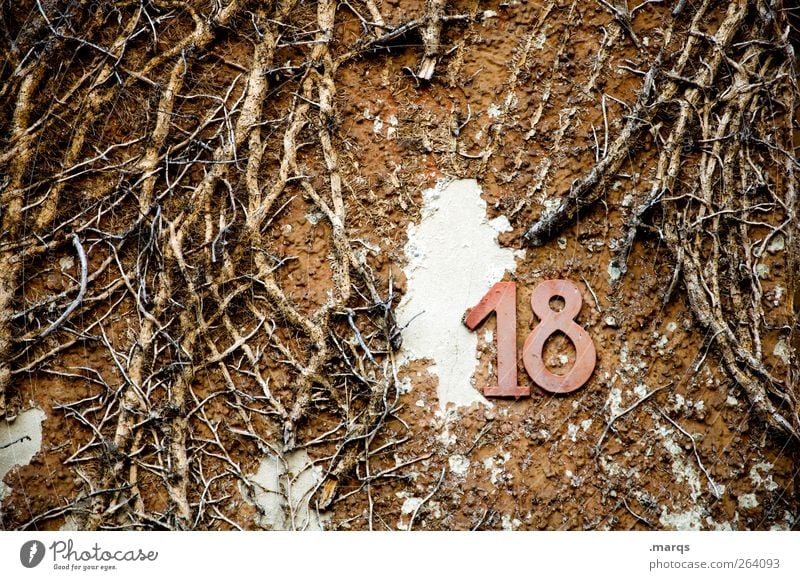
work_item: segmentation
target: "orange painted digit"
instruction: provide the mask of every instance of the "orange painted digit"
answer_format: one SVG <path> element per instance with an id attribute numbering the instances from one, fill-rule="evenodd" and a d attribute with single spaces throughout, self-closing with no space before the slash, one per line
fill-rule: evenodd
<path id="1" fill-rule="evenodd" d="M 522 355 L 526 370 L 535 383 L 547 391 L 554 393 L 569 393 L 581 387 L 587 382 L 595 367 L 596 361 L 596 351 L 592 339 L 584 329 L 573 321 L 581 309 L 582 297 L 576 285 L 567 280 L 548 280 L 537 286 L 531 297 L 531 306 L 541 322 L 535 327 L 525 342 Z M 576 350 L 576 360 L 569 372 L 564 375 L 556 375 L 547 369 L 542 359 L 543 348 L 548 338 L 557 331 L 562 331 L 573 343 Z M 561 296 L 565 304 L 561 311 L 554 311 L 550 306 L 550 299 Z"/>
<path id="2" fill-rule="evenodd" d="M 497 322 L 496 340 L 498 385 L 484 388 L 484 395 L 496 397 L 521 397 L 530 395 L 530 387 L 517 385 L 516 301 L 516 282 L 498 282 L 488 291 L 480 301 L 469 313 L 465 320 L 466 326 L 472 330 L 479 326 L 492 312 L 496 312 Z"/>

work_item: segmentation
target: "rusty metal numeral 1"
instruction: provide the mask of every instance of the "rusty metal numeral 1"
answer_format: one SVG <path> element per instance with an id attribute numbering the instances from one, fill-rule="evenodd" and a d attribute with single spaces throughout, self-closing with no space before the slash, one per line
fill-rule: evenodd
<path id="1" fill-rule="evenodd" d="M 527 338 L 522 351 L 523 363 L 528 374 L 535 383 L 545 390 L 554 393 L 569 393 L 583 386 L 588 380 L 596 366 L 596 352 L 592 339 L 584 329 L 574 321 L 581 308 L 582 297 L 576 285 L 569 280 L 549 280 L 537 285 L 531 297 L 532 309 L 540 321 Z M 485 388 L 483 395 L 497 397 L 521 397 L 530 395 L 530 388 L 517 385 L 516 298 L 516 282 L 497 282 L 468 314 L 465 320 L 467 327 L 474 331 L 493 311 L 497 317 L 496 345 L 498 373 L 498 385 Z M 556 375 L 547 369 L 541 356 L 547 339 L 557 331 L 564 333 L 574 344 L 576 351 L 576 359 L 571 369 L 564 375 Z M 559 296 L 565 301 L 562 311 L 555 311 L 550 306 L 550 300 Z"/>
<path id="2" fill-rule="evenodd" d="M 497 328 L 495 337 L 497 354 L 497 369 L 498 385 L 484 388 L 484 395 L 495 397 L 521 397 L 530 395 L 530 387 L 517 385 L 516 300 L 516 282 L 498 282 L 488 291 L 480 301 L 469 313 L 464 321 L 467 327 L 474 330 L 494 311 L 497 318 Z"/>
<path id="3" fill-rule="evenodd" d="M 549 280 L 537 285 L 531 297 L 531 307 L 540 321 L 527 338 L 523 348 L 522 356 L 524 365 L 530 377 L 542 388 L 553 393 L 568 393 L 578 389 L 587 382 L 596 365 L 596 352 L 592 339 L 584 329 L 574 321 L 581 308 L 583 300 L 579 290 L 575 284 L 567 280 Z M 543 349 L 547 339 L 557 331 L 563 332 L 572 342 L 576 350 L 576 359 L 571 369 L 565 375 L 556 375 L 547 369 L 542 358 Z M 564 308 L 560 311 L 555 311 L 550 306 L 550 300 L 556 297 L 564 298 Z"/>

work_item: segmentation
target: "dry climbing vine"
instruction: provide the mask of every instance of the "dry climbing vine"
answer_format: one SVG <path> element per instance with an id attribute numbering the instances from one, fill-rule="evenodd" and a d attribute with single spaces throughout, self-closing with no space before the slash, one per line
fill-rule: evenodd
<path id="1" fill-rule="evenodd" d="M 800 439 L 800 408 L 797 371 L 790 369 L 786 376 L 774 376 L 765 365 L 761 334 L 770 329 L 763 312 L 762 261 L 775 237 L 797 243 L 796 159 L 793 147 L 793 118 L 797 103 L 797 70 L 788 21 L 782 2 L 742 1 L 721 4 L 707 0 L 695 6 L 677 1 L 663 33 L 663 45 L 648 69 L 632 70 L 643 78 L 636 102 L 629 106 L 617 136 L 605 147 L 591 171 L 575 180 L 566 196 L 550 211 L 546 211 L 525 231 L 528 244 L 540 246 L 573 221 L 579 212 L 597 202 L 646 137 L 658 147 L 649 189 L 638 193 L 627 221 L 627 230 L 618 240 L 614 267 L 624 275 L 634 241 L 641 232 L 656 236 L 670 251 L 676 267 L 662 299 L 667 302 L 680 281 L 685 289 L 694 317 L 716 348 L 727 372 L 747 397 L 756 415 L 774 430 L 796 440 Z M 629 29 L 631 13 L 604 2 L 634 42 L 639 42 Z M 714 13 L 725 17 L 708 29 Z"/>
<path id="2" fill-rule="evenodd" d="M 62 402 L 59 409 L 89 432 L 68 461 L 84 481 L 84 491 L 72 504 L 38 515 L 24 526 L 35 526 L 52 517 L 70 514 L 88 528 L 140 527 L 187 528 L 237 526 L 220 506 L 234 483 L 254 492 L 233 449 L 246 445 L 282 462 L 294 450 L 327 444 L 335 451 L 318 465 L 324 474 L 310 505 L 323 509 L 338 498 L 340 480 L 355 477 L 362 487 L 371 480 L 361 468 L 398 404 L 393 353 L 401 342 L 394 321 L 392 283 L 373 274 L 366 251 L 351 240 L 339 162 L 340 139 L 335 108 L 337 66 L 391 38 L 373 2 L 365 3 L 376 22 L 367 25 L 364 43 L 337 57 L 331 49 L 338 2 L 324 0 L 313 6 L 293 1 L 212 3 L 172 1 L 70 2 L 38 0 L 3 9 L 5 19 L 18 20 L 24 10 L 31 14 L 16 38 L 4 38 L 0 93 L 3 126 L 0 267 L 0 416 L 14 415 L 20 382 L 43 375 L 92 386 L 91 396 Z M 323 216 L 328 277 L 326 298 L 311 306 L 282 282 L 281 273 L 296 257 L 282 254 L 276 219 L 298 197 Z M 47 280 L 58 256 L 71 261 L 72 282 L 60 292 L 51 292 Z M 327 433 L 313 438 L 303 429 L 310 416 L 331 417 Z M 104 366 L 73 361 L 82 348 L 103 352 Z M 267 151 L 279 151 L 278 159 L 266 158 Z M 399 442 L 382 440 L 384 450 Z M 240 52 L 228 51 L 234 39 Z"/>

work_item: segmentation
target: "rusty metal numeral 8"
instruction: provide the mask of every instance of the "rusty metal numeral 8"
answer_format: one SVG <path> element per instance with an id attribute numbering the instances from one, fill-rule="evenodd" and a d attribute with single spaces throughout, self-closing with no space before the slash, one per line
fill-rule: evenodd
<path id="1" fill-rule="evenodd" d="M 524 366 L 534 382 L 547 391 L 554 393 L 569 393 L 581 387 L 587 382 L 595 367 L 596 361 L 596 350 L 591 338 L 585 330 L 574 321 L 581 308 L 583 300 L 579 290 L 575 284 L 567 280 L 548 280 L 537 286 L 531 297 L 531 306 L 540 322 L 533 330 L 524 343 L 522 355 Z M 557 375 L 548 370 L 542 358 L 543 349 L 548 338 L 558 331 L 563 333 L 573 342 L 576 352 L 576 359 L 571 369 L 565 375 Z M 559 296 L 565 301 L 562 310 L 556 311 L 551 308 L 550 301 Z"/>

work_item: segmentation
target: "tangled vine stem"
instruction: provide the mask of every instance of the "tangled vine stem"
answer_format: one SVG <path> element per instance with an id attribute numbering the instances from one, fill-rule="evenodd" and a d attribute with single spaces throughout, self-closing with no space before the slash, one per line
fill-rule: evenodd
<path id="1" fill-rule="evenodd" d="M 392 354 L 399 344 L 391 281 L 374 274 L 366 254 L 351 242 L 339 160 L 341 141 L 335 121 L 336 72 L 341 61 L 393 38 L 375 3 L 368 1 L 370 40 L 336 59 L 331 50 L 338 2 L 323 0 L 312 7 L 289 0 L 272 3 L 231 0 L 227 3 L 50 1 L 34 0 L 17 9 L 31 15 L 15 40 L 4 40 L 0 81 L 3 129 L 0 260 L 0 418 L 16 408 L 19 381 L 48 373 L 92 392 L 56 407 L 87 431 L 67 463 L 79 467 L 87 488 L 72 504 L 37 515 L 28 525 L 71 513 L 87 528 L 133 527 L 196 528 L 235 525 L 220 504 L 234 484 L 253 490 L 237 449 L 244 445 L 279 459 L 299 448 L 315 446 L 334 450 L 321 465 L 325 476 L 312 503 L 324 508 L 336 500 L 340 480 L 355 477 L 379 442 L 383 450 L 403 442 L 382 435 L 397 406 L 396 374 Z M 281 217 L 292 203 L 325 216 L 317 231 L 327 242 L 327 298 L 310 303 L 291 290 L 285 271 L 294 263 L 275 242 Z M 46 277 L 56 256 L 64 256 L 70 242 L 78 257 L 78 270 L 61 260 L 66 288 L 53 294 Z M 105 353 L 103 364 L 72 367 L 61 357 L 86 344 Z M 335 427 L 322 436 L 305 427 L 310 416 L 335 417 Z M 226 52 L 226 41 L 237 41 L 239 63 Z M 74 127 L 63 120 L 81 119 Z"/>
<path id="2" fill-rule="evenodd" d="M 740 0 L 725 4 L 725 16 L 713 31 L 705 31 L 707 16 L 720 6 L 708 0 L 694 7 L 678 2 L 664 33 L 663 47 L 648 69 L 641 71 L 643 79 L 636 102 L 631 106 L 618 133 L 588 174 L 576 180 L 559 204 L 530 224 L 523 238 L 532 246 L 543 245 L 603 196 L 625 162 L 645 138 L 651 138 L 658 149 L 649 190 L 638 194 L 618 245 L 614 265 L 624 275 L 633 243 L 641 230 L 653 231 L 671 252 L 675 266 L 675 279 L 664 299 L 668 299 L 677 279 L 683 282 L 694 317 L 713 340 L 730 377 L 747 396 L 757 416 L 777 431 L 800 442 L 800 408 L 796 367 L 784 377 L 774 377 L 764 363 L 761 336 L 766 327 L 760 272 L 765 249 L 775 236 L 788 237 L 790 249 L 798 234 L 795 157 L 793 142 L 798 77 L 787 17 L 783 3 Z M 689 28 L 680 47 L 672 43 L 675 29 Z"/>

